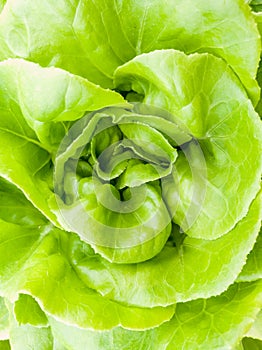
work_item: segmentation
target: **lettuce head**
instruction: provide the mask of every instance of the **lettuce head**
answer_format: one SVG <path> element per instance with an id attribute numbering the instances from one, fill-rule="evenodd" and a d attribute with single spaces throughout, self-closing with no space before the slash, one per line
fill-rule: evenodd
<path id="1" fill-rule="evenodd" d="M 261 66 L 262 1 L 237 0 L 57 0 L 0 0 L 0 350 L 131 350 L 262 349 L 262 237 L 260 231 L 262 212 L 261 175 L 262 171 Z"/>

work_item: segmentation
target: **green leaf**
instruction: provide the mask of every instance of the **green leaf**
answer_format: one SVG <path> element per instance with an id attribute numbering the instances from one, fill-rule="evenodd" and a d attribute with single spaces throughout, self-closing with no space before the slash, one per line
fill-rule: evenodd
<path id="1" fill-rule="evenodd" d="M 50 328 L 42 328 L 34 327 L 29 325 L 19 326 L 18 325 L 12 327 L 10 331 L 10 342 L 12 350 L 29 350 L 33 349 L 42 350 L 53 350 L 53 340 L 51 330 Z"/>
<path id="2" fill-rule="evenodd" d="M 144 126 L 140 129 L 140 134 L 131 132 L 131 128 L 138 130 L 136 120 L 139 119 L 137 114 L 120 108 L 109 108 L 88 115 L 74 125 L 62 143 L 55 161 L 55 190 L 57 194 L 56 200 L 49 200 L 49 206 L 56 215 L 61 227 L 68 231 L 76 232 L 84 241 L 93 246 L 95 250 L 111 262 L 122 263 L 133 263 L 148 260 L 160 252 L 167 240 L 171 230 L 169 213 L 161 196 L 160 184 L 151 182 L 162 175 L 170 172 L 175 161 L 177 152 L 159 132 L 151 127 Z M 117 188 L 122 187 L 121 181 L 127 181 L 129 166 L 134 166 L 134 163 L 122 164 L 130 158 L 137 158 L 142 161 L 147 161 L 156 171 L 153 178 L 152 172 L 147 172 L 148 178 L 139 179 L 142 184 L 137 180 L 135 188 L 128 188 L 119 193 Z M 109 129 L 110 136 L 113 129 L 119 138 L 119 130 L 113 127 L 118 125 L 128 139 L 124 138 L 114 147 L 109 147 L 97 157 L 94 144 L 90 141 L 100 132 L 104 132 Z M 95 155 L 92 160 L 95 164 L 92 176 L 80 178 L 77 173 L 77 162 L 85 150 L 87 146 L 91 148 L 91 156 Z M 115 188 L 110 182 L 106 183 L 102 180 L 109 180 L 124 172 L 127 167 L 127 178 L 121 178 Z M 159 139 L 155 146 L 151 144 L 153 137 L 158 137 Z M 164 129 L 167 121 L 162 117 Z M 143 114 L 139 116 L 142 123 L 144 119 Z M 97 178 L 96 172 L 101 175 L 102 179 Z M 177 128 L 174 122 L 173 127 L 177 133 Z M 142 146 L 144 139 L 147 146 Z M 161 124 L 157 127 L 161 129 Z"/>
<path id="3" fill-rule="evenodd" d="M 174 246 L 167 244 L 163 250 L 154 258 L 141 264 L 123 265 L 110 264 L 77 238 L 73 236 L 70 239 L 70 256 L 78 275 L 90 287 L 97 290 L 103 295 L 108 298 L 131 304 L 143 306 L 167 305 L 177 302 L 182 302 L 198 298 L 205 298 L 222 293 L 236 278 L 245 263 L 248 252 L 252 249 L 260 227 L 260 219 L 262 212 L 261 193 L 253 203 L 250 208 L 248 215 L 238 223 L 234 229 L 219 239 L 210 241 L 186 237 L 182 244 Z"/>
<path id="4" fill-rule="evenodd" d="M 3 340 L 5 341 L 0 340 L 0 350 L 11 350 L 10 344 L 8 340 Z"/>
<path id="5" fill-rule="evenodd" d="M 250 5 L 253 11 L 257 12 L 261 12 L 262 10 L 262 1 L 260 0 L 251 0 L 249 5 Z"/>
<path id="6" fill-rule="evenodd" d="M 182 2 L 178 0 L 167 0 L 164 5 L 159 0 L 139 2 L 135 0 L 115 1 L 80 1 L 75 0 L 68 2 L 64 0 L 56 3 L 50 0 L 46 1 L 15 0 L 7 2 L 0 20 L 0 58 L 19 57 L 25 58 L 39 63 L 43 66 L 54 65 L 65 69 L 75 74 L 80 75 L 102 86 L 112 88 L 112 78 L 114 70 L 137 55 L 157 49 L 164 49 L 175 48 L 189 53 L 196 52 L 209 52 L 223 59 L 230 64 L 248 90 L 254 101 L 257 101 L 259 92 L 255 78 L 260 52 L 260 46 L 258 33 L 248 5 L 237 1 L 220 2 L 209 0 L 187 0 Z"/>
<path id="7" fill-rule="evenodd" d="M 91 329 L 108 329 L 120 325 L 127 328 L 136 329 L 144 329 L 156 326 L 170 319 L 174 312 L 174 306 L 167 307 L 141 308 L 122 305 L 104 298 L 99 294 L 91 289 L 86 287 L 76 274 L 69 263 L 66 255 L 68 234 L 53 228 L 45 227 L 45 236 L 40 239 L 41 233 L 34 229 L 30 232 L 28 228 L 16 226 L 13 232 L 14 225 L 4 223 L 5 227 L 0 221 L 1 230 L 6 234 L 1 234 L 0 247 L 0 293 L 10 299 L 16 300 L 18 293 L 26 293 L 32 295 L 37 301 L 44 312 L 56 316 L 56 318 L 68 323 Z M 16 310 L 21 321 L 21 316 L 16 305 Z"/>
<path id="8" fill-rule="evenodd" d="M 19 223 L 19 225 L 24 226 L 31 227 L 35 226 L 39 227 L 47 224 L 47 220 L 25 197 L 16 187 L 7 181 L 0 177 L 0 217 L 3 221 L 15 224 Z"/>
<path id="9" fill-rule="evenodd" d="M 83 79 L 56 68 L 43 68 L 35 64 L 22 60 L 14 59 L 0 63 L 0 109 L 1 113 L 0 126 L 1 149 L 0 154 L 0 175 L 15 184 L 25 193 L 27 198 L 53 223 L 58 224 L 56 218 L 47 205 L 48 199 L 53 196 L 52 165 L 51 157 L 64 136 L 67 129 L 57 120 L 64 120 L 68 121 L 80 118 L 87 110 L 98 109 L 110 104 L 117 104 L 123 102 L 123 98 L 115 92 L 105 90 Z M 52 132 L 48 133 L 51 127 Z"/>
<path id="10" fill-rule="evenodd" d="M 256 316 L 259 307 L 262 303 L 262 291 L 261 282 L 235 284 L 227 291 L 220 296 L 178 304 L 175 315 L 172 320 L 154 329 L 142 332 L 134 332 L 126 330 L 122 328 L 116 328 L 108 332 L 91 332 L 71 327 L 50 318 L 50 322 L 54 336 L 56 337 L 71 349 L 84 350 L 109 350 L 113 349 L 120 350 L 139 349 L 148 350 L 199 349 L 230 349 L 238 343 L 242 337 L 243 332 L 251 325 Z"/>
<path id="11" fill-rule="evenodd" d="M 0 13 L 2 11 L 4 6 L 6 2 L 6 0 L 0 0 Z"/>
<path id="12" fill-rule="evenodd" d="M 132 192 L 128 189 L 124 191 L 123 195 L 125 199 L 123 202 L 118 200 L 112 193 L 112 186 L 99 184 L 96 189 L 96 183 L 90 178 L 80 180 L 79 186 L 80 200 L 76 200 L 72 205 L 65 205 L 62 201 L 58 199 L 60 205 L 53 204 L 53 210 L 56 214 L 62 226 L 69 230 L 77 232 L 84 241 L 92 245 L 94 249 L 111 262 L 122 263 L 133 263 L 147 260 L 159 253 L 165 244 L 170 234 L 171 228 L 169 215 L 158 189 L 151 185 L 144 185 L 134 189 Z"/>
<path id="13" fill-rule="evenodd" d="M 135 91 L 144 95 L 144 103 L 170 111 L 173 115 L 174 121 L 185 126 L 194 137 L 192 141 L 184 145 L 179 153 L 172 176 L 168 177 L 162 182 L 164 196 L 175 222 L 189 235 L 196 238 L 213 239 L 218 238 L 233 228 L 238 221 L 246 214 L 251 203 L 260 187 L 260 177 L 262 166 L 261 158 L 256 155 L 261 153 L 262 126 L 259 119 L 238 80 L 224 61 L 207 54 L 195 54 L 187 56 L 181 52 L 170 50 L 163 50 L 141 55 L 117 69 L 115 75 L 115 83 L 117 87 Z M 236 202 L 243 203 L 235 206 Z"/>
<path id="14" fill-rule="evenodd" d="M 9 315 L 8 310 L 5 304 L 4 298 L 0 297 L 0 345 L 1 341 L 5 340 L 9 338 Z M 1 345 L 0 346 L 0 350 L 1 349 Z"/>
<path id="15" fill-rule="evenodd" d="M 8 308 L 9 308 L 10 328 L 10 344 L 12 350 L 29 350 L 33 349 L 42 350 L 53 350 L 53 336 L 50 327 L 36 327 L 29 325 L 19 325 L 16 321 L 13 312 L 13 308 L 12 310 L 13 305 L 9 303 Z"/>
<path id="16" fill-rule="evenodd" d="M 28 324 L 34 326 L 40 327 L 44 327 L 48 325 L 48 321 L 45 314 L 44 313 L 41 309 L 36 301 L 29 295 L 24 294 L 20 294 L 18 299 L 15 303 L 14 308 L 14 314 L 17 321 L 19 325 L 24 325 Z"/>
<path id="17" fill-rule="evenodd" d="M 1 109 L 10 110 L 10 102 L 16 103 L 21 111 L 21 115 L 37 134 L 41 142 L 47 147 L 55 147 L 45 134 L 51 122 L 55 122 L 51 124 L 52 128 L 56 130 L 61 138 L 56 141 L 56 145 L 60 143 L 66 132 L 66 126 L 56 122 L 73 121 L 83 116 L 85 112 L 99 109 L 108 106 L 118 104 L 129 106 L 120 95 L 112 91 L 103 89 L 83 78 L 69 73 L 63 70 L 56 68 L 43 68 L 36 64 L 20 59 L 10 59 L 0 63 L 1 91 Z"/>
<path id="18" fill-rule="evenodd" d="M 262 309 L 258 314 L 255 320 L 255 321 L 252 326 L 247 333 L 246 336 L 251 338 L 258 339 L 262 342 Z"/>
<path id="19" fill-rule="evenodd" d="M 262 214 L 261 174 L 262 170 L 262 124 L 255 110 L 261 115 L 262 98 L 257 104 L 261 82 L 261 17 L 260 6 L 261 0 L 237 0 L 223 1 L 201 0 L 84 0 L 56 1 L 0 0 L 0 350 L 120 350 L 141 349 L 145 350 L 246 349 L 261 348 L 262 281 L 261 276 L 261 235 L 259 231 Z"/>
<path id="20" fill-rule="evenodd" d="M 246 263 L 243 268 L 243 269 L 237 279 L 239 281 L 251 281 L 262 278 L 262 233 L 261 231 L 257 238 L 257 240 L 252 250 L 248 256 Z"/>
<path id="21" fill-rule="evenodd" d="M 245 337 L 242 341 L 243 347 L 244 350 L 261 350 L 262 348 L 262 341 L 258 341 L 260 340 Z"/>

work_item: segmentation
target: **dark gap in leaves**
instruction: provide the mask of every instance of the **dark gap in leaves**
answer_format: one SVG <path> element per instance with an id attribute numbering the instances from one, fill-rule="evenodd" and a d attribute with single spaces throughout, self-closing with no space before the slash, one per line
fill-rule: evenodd
<path id="1" fill-rule="evenodd" d="M 168 239 L 168 243 L 169 247 L 170 245 L 179 249 L 183 244 L 184 241 L 187 236 L 183 231 L 177 224 L 173 223 L 172 224 L 172 228 L 171 233 Z"/>

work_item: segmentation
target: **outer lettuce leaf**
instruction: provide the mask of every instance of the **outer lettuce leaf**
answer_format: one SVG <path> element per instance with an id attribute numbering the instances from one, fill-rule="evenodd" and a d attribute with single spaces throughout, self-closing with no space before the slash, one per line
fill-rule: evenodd
<path id="1" fill-rule="evenodd" d="M 34 326 L 40 327 L 44 327 L 48 325 L 48 321 L 45 314 L 41 309 L 36 301 L 29 295 L 24 294 L 20 294 L 18 299 L 15 303 L 13 311 L 15 316 L 15 318 L 19 325 L 24 325 L 28 324 Z"/>
<path id="2" fill-rule="evenodd" d="M 262 61 L 260 61 L 260 62 L 257 74 L 257 80 L 260 86 L 261 89 L 262 83 Z M 258 112 L 261 118 L 262 114 L 262 93 L 261 91 L 260 98 L 260 99 L 256 108 L 257 112 Z M 260 17 L 261 23 L 261 28 L 260 30 L 262 34 L 262 12 Z"/>
<path id="3" fill-rule="evenodd" d="M 7 223 L 15 224 L 19 223 L 20 226 L 31 227 L 39 227 L 47 224 L 48 222 L 46 218 L 38 211 L 32 205 L 21 192 L 13 185 L 9 182 L 0 177 L 0 218 Z"/>
<path id="4" fill-rule="evenodd" d="M 12 324 L 10 332 L 10 344 L 12 350 L 29 350 L 33 349 L 42 350 L 53 350 L 53 340 L 51 330 L 50 328 L 39 328 L 28 325 L 20 326 L 16 324 Z"/>
<path id="5" fill-rule="evenodd" d="M 186 237 L 181 245 L 174 247 L 168 245 L 154 258 L 141 264 L 121 265 L 111 264 L 94 253 L 92 249 L 75 237 L 71 236 L 71 259 L 78 274 L 88 286 L 97 290 L 106 297 L 124 302 L 128 300 L 128 303 L 143 306 L 167 305 L 177 302 L 182 302 L 198 298 L 205 298 L 222 293 L 235 279 L 245 263 L 247 254 L 253 246 L 259 230 L 262 211 L 261 193 L 253 203 L 250 208 L 248 215 L 238 223 L 232 231 L 217 240 L 209 241 Z"/>
<path id="6" fill-rule="evenodd" d="M 9 315 L 8 310 L 5 304 L 4 298 L 0 297 L 0 341 L 3 341 L 4 340 L 9 338 Z M 1 346 L 0 344 L 0 349 L 2 349 Z M 1 342 L 0 343 L 1 345 Z"/>
<path id="7" fill-rule="evenodd" d="M 243 350 L 261 350 L 262 348 L 262 341 L 260 341 L 256 339 L 248 338 L 244 338 L 242 342 L 243 346 Z"/>
<path id="8" fill-rule="evenodd" d="M 44 311 L 53 315 L 67 323 L 94 329 L 108 329 L 120 325 L 133 329 L 143 329 L 150 328 L 170 319 L 174 312 L 174 307 L 164 308 L 157 307 L 152 309 L 142 309 L 118 304 L 103 298 L 97 293 L 88 288 L 87 289 L 72 270 L 66 259 L 56 247 L 58 243 L 53 237 L 47 236 L 43 241 L 41 245 L 23 265 L 16 268 L 16 275 L 13 276 L 14 279 L 7 284 L 1 285 L 1 293 L 9 297 L 15 298 L 15 293 L 22 291 L 33 295 L 38 301 Z M 14 254 L 20 253 L 12 246 Z M 6 248 L 1 240 L 4 249 Z M 4 265 L 3 261 L 0 262 Z"/>
<path id="9" fill-rule="evenodd" d="M 251 0 L 249 5 L 250 5 L 253 11 L 257 12 L 261 12 L 262 10 L 262 1 L 260 0 Z"/>
<path id="10" fill-rule="evenodd" d="M 256 103 L 259 92 L 255 78 L 259 58 L 260 46 L 258 33 L 248 5 L 239 0 L 228 1 L 196 0 L 177 1 L 171 0 L 165 1 L 164 7 L 158 0 L 141 2 L 136 0 L 82 1 L 75 0 L 68 2 L 64 0 L 56 3 L 50 0 L 44 2 L 25 0 L 7 1 L 0 19 L 0 56 L 2 60 L 11 57 L 22 57 L 39 63 L 44 66 L 53 65 L 63 68 L 75 74 L 81 75 L 96 83 L 106 87 L 112 87 L 112 78 L 114 70 L 119 66 L 139 54 L 157 49 L 175 48 L 189 53 L 196 52 L 210 52 L 228 62 L 240 78 Z"/>
<path id="11" fill-rule="evenodd" d="M 10 328 L 10 344 L 12 350 L 29 350 L 33 349 L 42 350 L 53 350 L 53 338 L 50 327 L 34 327 L 30 325 L 19 325 L 15 319 L 12 308 L 12 304 L 8 303 L 9 312 Z"/>
<path id="12" fill-rule="evenodd" d="M 22 349 L 65 350 L 65 348 L 59 343 L 57 339 L 54 339 L 46 316 L 41 309 L 35 300 L 31 297 L 29 295 L 21 294 L 15 304 L 8 303 L 10 312 L 11 326 L 11 343 L 14 349 Z"/>
<path id="13" fill-rule="evenodd" d="M 262 164 L 262 158 L 256 155 L 261 153 L 262 126 L 259 119 L 238 80 L 224 61 L 210 55 L 202 54 L 186 55 L 180 52 L 172 50 L 161 50 L 138 56 L 134 59 L 116 70 L 115 77 L 115 86 L 121 89 L 133 90 L 144 96 L 143 102 L 169 111 L 174 115 L 174 119 L 185 125 L 193 136 L 198 140 L 205 158 L 206 174 L 203 170 L 203 164 L 198 163 L 200 158 L 196 151 L 196 142 L 189 142 L 179 154 L 172 177 L 167 178 L 163 181 L 164 197 L 167 202 L 175 221 L 188 235 L 196 238 L 213 239 L 218 238 L 233 228 L 240 219 L 245 216 L 252 201 L 259 189 Z M 197 175 L 195 175 L 192 166 L 196 169 Z M 236 201 L 242 205 L 235 205 Z M 198 209 L 201 202 L 201 210 Z"/>
<path id="14" fill-rule="evenodd" d="M 246 336 L 254 339 L 260 339 L 258 340 L 262 341 L 262 309 L 259 314 L 257 316 L 254 323 L 247 333 Z"/>
<path id="15" fill-rule="evenodd" d="M 86 287 L 73 270 L 67 255 L 68 249 L 68 239 L 71 234 L 59 230 L 48 224 L 36 227 L 30 227 L 11 223 L 7 213 L 5 213 L 6 222 L 0 219 L 1 234 L 0 239 L 0 294 L 12 300 L 16 300 L 20 292 L 32 295 L 38 302 L 42 310 L 67 323 L 93 329 L 108 329 L 120 325 L 126 328 L 135 329 L 144 329 L 156 326 L 170 319 L 174 314 L 175 306 L 166 307 L 144 308 L 132 307 L 106 299 L 92 289 Z M 19 302 L 16 310 L 19 316 Z M 18 200 L 23 194 L 18 193 Z M 31 204 L 31 211 L 35 210 Z"/>
<path id="16" fill-rule="evenodd" d="M 195 348 L 204 350 L 209 349 L 232 349 L 240 340 L 243 334 L 250 326 L 255 318 L 262 303 L 262 291 L 261 282 L 235 284 L 227 291 L 220 296 L 207 299 L 201 299 L 191 302 L 178 304 L 175 316 L 172 320 L 152 330 L 141 332 L 131 332 L 118 327 L 108 332 L 89 332 L 75 328 L 69 327 L 50 318 L 50 322 L 54 336 L 64 343 L 69 349 L 86 350 L 123 350 L 135 349 L 152 350 L 164 350 L 183 349 L 190 350 Z"/>
<path id="17" fill-rule="evenodd" d="M 254 246 L 248 257 L 247 261 L 240 274 L 237 279 L 239 281 L 251 281 L 262 278 L 262 233 L 261 231 Z"/>
<path id="18" fill-rule="evenodd" d="M 19 59 L 10 59 L 0 63 L 1 91 L 1 110 L 10 111 L 13 105 L 17 104 L 16 112 L 19 112 L 36 133 L 38 137 L 45 147 L 51 148 L 59 144 L 64 136 L 66 130 L 61 134 L 59 127 L 61 128 L 61 121 L 73 121 L 82 117 L 86 111 L 93 111 L 108 106 L 117 104 L 128 105 L 121 96 L 113 91 L 103 89 L 81 77 L 69 73 L 60 69 L 54 68 L 43 68 L 36 64 Z M 56 137 L 60 137 L 53 145 L 50 135 L 45 135 L 50 122 L 57 122 L 50 125 L 56 132 Z"/>
<path id="19" fill-rule="evenodd" d="M 0 349 L 3 350 L 11 350 L 10 343 L 8 340 L 1 341 L 0 339 Z"/>
<path id="20" fill-rule="evenodd" d="M 1 12 L 6 2 L 6 0 L 0 0 L 0 12 Z"/>

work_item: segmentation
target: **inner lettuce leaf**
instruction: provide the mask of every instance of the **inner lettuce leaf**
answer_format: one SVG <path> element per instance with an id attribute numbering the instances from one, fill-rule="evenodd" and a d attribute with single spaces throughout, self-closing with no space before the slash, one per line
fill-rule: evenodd
<path id="1" fill-rule="evenodd" d="M 43 66 L 55 66 L 63 68 L 75 74 L 85 77 L 91 81 L 104 87 L 113 88 L 113 73 L 116 68 L 139 54 L 156 50 L 173 48 L 183 51 L 188 54 L 194 52 L 208 52 L 225 60 L 233 69 L 239 77 L 256 105 L 259 97 L 259 90 L 255 79 L 260 53 L 260 41 L 256 26 L 249 6 L 240 0 L 227 1 L 199 0 L 171 0 L 165 1 L 164 6 L 161 1 L 113 0 L 106 1 L 92 0 L 81 1 L 77 0 L 70 1 L 62 0 L 55 3 L 51 0 L 46 1 L 12 0 L 7 2 L 0 16 L 0 60 L 12 57 L 20 57 L 39 63 Z"/>
<path id="2" fill-rule="evenodd" d="M 64 140 L 55 162 L 55 181 L 58 194 L 64 201 L 58 199 L 58 210 L 55 202 L 53 206 L 61 225 L 69 230 L 76 232 L 86 241 L 94 245 L 94 249 L 111 261 L 125 263 L 143 261 L 155 256 L 163 247 L 170 233 L 170 218 L 166 206 L 161 197 L 161 188 L 158 183 L 152 183 L 152 173 L 145 172 L 145 164 L 141 161 L 146 161 L 156 171 L 153 180 L 160 178 L 165 168 L 166 175 L 170 173 L 177 154 L 176 150 L 155 130 L 146 126 L 143 115 L 138 115 L 119 109 L 112 109 L 89 115 L 78 124 L 73 127 L 69 134 Z M 92 139 L 100 132 L 106 131 L 108 127 L 116 127 L 117 124 L 124 135 L 123 139 L 113 144 L 113 150 L 108 154 L 109 147 L 98 159 L 94 159 L 94 169 L 103 167 L 103 172 L 109 180 L 117 175 L 107 169 L 113 153 L 113 159 L 117 160 L 116 167 L 129 158 L 136 159 L 141 162 L 135 164 L 134 174 L 137 174 L 137 165 L 139 164 L 144 175 L 140 179 L 141 186 L 136 188 L 137 184 L 126 182 L 128 176 L 134 164 L 129 162 L 130 168 L 124 174 L 125 178 L 125 186 L 130 185 L 130 189 L 124 189 L 122 195 L 124 200 L 120 202 L 120 194 L 116 189 L 120 186 L 102 182 L 94 175 L 77 180 L 77 168 L 74 176 L 74 159 L 81 157 L 83 146 L 90 144 Z M 71 183 L 75 183 L 78 191 L 75 195 L 67 184 L 69 175 Z M 158 140 L 152 146 L 152 141 L 157 134 Z M 158 127 L 161 131 L 161 118 Z M 177 125 L 169 123 L 175 129 Z M 164 127 L 167 120 L 163 119 Z M 81 222 L 76 218 L 82 217 Z M 74 135 L 75 141 L 71 142 Z M 140 132 L 134 132 L 138 128 Z M 102 170 L 96 171 L 100 174 Z"/>

